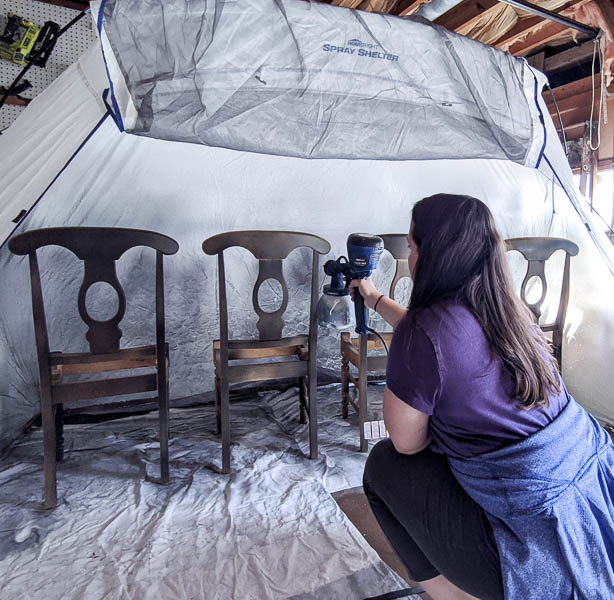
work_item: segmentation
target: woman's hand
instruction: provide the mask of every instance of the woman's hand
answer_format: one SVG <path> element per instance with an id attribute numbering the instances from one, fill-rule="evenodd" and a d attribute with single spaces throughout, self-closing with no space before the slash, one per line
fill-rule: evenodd
<path id="1" fill-rule="evenodd" d="M 372 282 L 371 278 L 365 279 L 351 280 L 349 287 L 352 300 L 354 300 L 355 290 L 358 289 L 364 300 L 365 307 L 373 310 L 377 302 L 377 311 L 382 318 L 394 328 L 397 324 L 407 313 L 407 308 L 401 305 L 394 300 L 380 293 Z"/>
<path id="2" fill-rule="evenodd" d="M 377 289 L 373 283 L 370 277 L 366 279 L 351 280 L 349 287 L 352 300 L 354 300 L 355 290 L 358 289 L 360 294 L 363 297 L 366 308 L 372 309 L 380 296 L 382 295 Z"/>

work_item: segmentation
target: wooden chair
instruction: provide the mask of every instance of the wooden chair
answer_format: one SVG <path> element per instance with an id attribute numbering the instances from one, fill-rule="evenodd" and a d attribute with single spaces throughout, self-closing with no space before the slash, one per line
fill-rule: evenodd
<path id="1" fill-rule="evenodd" d="M 169 475 L 168 456 L 168 346 L 165 341 L 163 257 L 177 252 L 178 244 L 170 238 L 154 232 L 130 229 L 91 227 L 64 227 L 28 231 L 9 240 L 9 248 L 15 255 L 29 255 L 33 318 L 39 367 L 41 409 L 44 443 L 44 506 L 51 509 L 57 505 L 56 475 L 56 460 L 63 460 L 63 432 L 62 409 L 65 402 L 155 391 L 159 409 L 160 437 L 160 483 L 167 483 Z M 91 351 L 75 353 L 50 352 L 41 279 L 37 257 L 37 249 L 50 245 L 61 246 L 73 252 L 84 264 L 84 277 L 78 293 L 77 303 L 79 314 L 89 329 L 85 335 Z M 120 349 L 121 332 L 119 325 L 126 311 L 126 297 L 116 275 L 116 262 L 129 249 L 137 246 L 145 246 L 156 250 L 155 345 Z M 118 311 L 111 319 L 101 321 L 93 319 L 88 313 L 85 298 L 90 287 L 98 282 L 108 283 L 118 295 Z M 116 378 L 92 379 L 91 375 L 128 370 L 132 372 Z M 113 403 L 114 407 L 151 402 L 152 398 Z M 89 379 L 69 382 L 64 381 L 64 377 L 90 375 Z M 148 369 L 148 374 L 134 375 L 131 370 Z"/>
<path id="2" fill-rule="evenodd" d="M 570 269 L 570 258 L 578 254 L 579 248 L 575 243 L 567 239 L 548 237 L 507 238 L 506 242 L 508 249 L 520 252 L 528 262 L 526 273 L 521 286 L 520 296 L 522 300 L 532 312 L 542 331 L 551 333 L 554 355 L 562 372 L 562 349 L 563 333 L 569 297 Z M 541 316 L 541 308 L 547 294 L 547 283 L 545 273 L 545 263 L 557 250 L 563 250 L 565 254 L 560 299 L 556 319 L 550 323 L 538 323 Z M 527 283 L 533 277 L 538 277 L 542 287 L 540 299 L 533 303 L 527 301 Z"/>
<path id="3" fill-rule="evenodd" d="M 218 255 L 220 338 L 213 343 L 213 355 L 215 370 L 216 407 L 218 418 L 218 430 L 222 438 L 222 473 L 230 473 L 230 444 L 229 385 L 299 377 L 300 419 L 303 424 L 308 413 L 309 421 L 310 458 L 317 458 L 317 389 L 316 360 L 317 328 L 315 313 L 318 296 L 319 255 L 330 252 L 330 244 L 325 240 L 312 234 L 280 231 L 237 231 L 219 234 L 203 241 L 203 251 L 209 255 Z M 259 262 L 259 272 L 252 294 L 252 304 L 258 318 L 259 339 L 243 340 L 229 339 L 225 267 L 223 251 L 236 246 L 249 250 Z M 282 338 L 283 326 L 283 316 L 288 304 L 288 289 L 283 275 L 282 264 L 289 253 L 300 246 L 312 249 L 311 282 L 311 291 L 308 334 Z M 258 297 L 259 287 L 268 279 L 276 280 L 281 285 L 283 296 L 280 308 L 274 312 L 264 312 L 259 304 Z M 250 360 L 275 357 L 284 359 L 279 362 L 255 363 Z"/>
<path id="4" fill-rule="evenodd" d="M 367 420 L 368 405 L 367 398 L 367 383 L 372 377 L 367 374 L 385 371 L 387 362 L 387 355 L 368 356 L 369 351 L 384 350 L 383 343 L 374 335 L 351 337 L 350 333 L 344 332 L 341 336 L 341 345 L 342 365 L 341 369 L 342 417 L 347 419 L 349 404 L 357 411 L 359 419 L 360 439 L 360 452 L 368 452 L 368 441 L 365 437 L 364 424 Z M 409 268 L 407 260 L 409 253 L 407 234 L 381 234 L 385 250 L 391 253 L 396 262 L 396 267 L 389 291 L 389 296 L 393 298 L 398 283 L 403 279 L 410 276 Z M 357 397 L 352 398 L 349 387 L 351 381 L 358 390 Z M 392 333 L 381 333 L 389 347 L 392 337 Z M 350 370 L 350 364 L 357 368 L 357 375 L 353 376 Z"/>

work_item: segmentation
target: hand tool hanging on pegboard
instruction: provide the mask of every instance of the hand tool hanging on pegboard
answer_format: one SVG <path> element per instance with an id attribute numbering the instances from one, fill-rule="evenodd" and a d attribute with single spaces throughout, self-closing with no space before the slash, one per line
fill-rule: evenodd
<path id="1" fill-rule="evenodd" d="M 17 60 L 24 60 L 15 64 L 25 65 L 13 82 L 8 88 L 4 88 L 4 92 L 0 100 L 0 110 L 4 106 L 9 96 L 13 95 L 21 80 L 32 66 L 45 66 L 58 38 L 62 35 L 89 12 L 89 8 L 73 18 L 68 24 L 61 28 L 53 22 L 48 22 L 41 28 L 33 41 L 28 35 L 27 31 L 35 31 L 30 26 L 36 27 L 31 23 L 20 18 L 15 15 L 9 14 L 9 21 L 2 36 L 0 36 L 0 57 L 5 58 L 4 53 L 14 56 L 8 59 L 14 62 L 16 48 L 31 47 L 27 53 L 28 60 L 22 52 L 18 52 Z M 17 21 L 11 21 L 11 17 L 16 17 Z M 26 31 L 26 39 L 24 41 L 24 27 Z"/>
<path id="2" fill-rule="evenodd" d="M 8 19 L 4 31 L 0 37 L 0 58 L 21 66 L 25 66 L 31 63 L 35 66 L 45 67 L 57 40 L 60 27 L 56 22 L 48 21 L 41 27 L 15 14 L 8 13 Z"/>

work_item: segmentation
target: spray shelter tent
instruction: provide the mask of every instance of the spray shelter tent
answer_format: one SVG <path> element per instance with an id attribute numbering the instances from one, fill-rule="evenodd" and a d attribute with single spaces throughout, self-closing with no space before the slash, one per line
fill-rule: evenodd
<path id="1" fill-rule="evenodd" d="M 134 2 L 92 2 L 92 14 L 102 40 L 37 97 L 0 139 L 2 151 L 0 205 L 2 285 L 0 295 L 0 446 L 8 446 L 38 411 L 38 378 L 26 261 L 9 253 L 6 240 L 18 232 L 49 226 L 119 226 L 156 230 L 177 239 L 181 251 L 166 262 L 167 335 L 172 359 L 171 400 L 213 390 L 211 346 L 218 333 L 215 259 L 202 254 L 202 239 L 225 230 L 280 229 L 313 232 L 332 242 L 334 257 L 344 253 L 348 232 L 406 232 L 413 202 L 437 192 L 470 194 L 487 202 L 504 237 L 546 235 L 570 238 L 581 247 L 573 261 L 564 351 L 564 378 L 572 394 L 601 420 L 614 421 L 612 353 L 614 346 L 612 246 L 590 221 L 540 92 L 546 79 L 526 62 L 416 18 L 403 19 L 296 0 L 213 2 Z M 63 300 L 66 290 L 81 284 L 69 252 L 53 248 L 41 262 L 52 344 L 80 352 L 84 324 Z M 229 256 L 231 332 L 235 337 L 256 333 L 245 304 L 256 277 L 255 260 L 238 252 Z M 306 256 L 297 251 L 298 265 L 286 274 L 291 292 L 285 334 L 302 326 L 308 285 L 301 264 Z M 152 299 L 153 282 L 141 275 L 149 257 L 135 249 L 120 274 L 121 283 L 146 303 Z M 319 360 L 322 367 L 338 367 L 338 334 L 320 330 Z M 138 310 L 124 318 L 124 342 L 139 343 L 143 329 Z M 555 284 L 547 302 L 545 319 L 556 313 L 558 298 Z M 518 278 L 522 265 L 511 257 Z M 14 223 L 21 210 L 28 214 Z"/>

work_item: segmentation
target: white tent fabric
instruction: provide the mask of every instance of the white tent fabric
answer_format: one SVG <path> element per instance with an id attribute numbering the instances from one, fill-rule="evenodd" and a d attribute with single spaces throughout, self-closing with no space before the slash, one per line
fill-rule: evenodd
<path id="1" fill-rule="evenodd" d="M 112 98 L 118 122 L 128 131 L 154 138 L 194 142 L 219 147 L 306 158 L 390 159 L 499 158 L 534 165 L 544 142 L 535 98 L 538 84 L 535 72 L 523 61 L 417 18 L 402 19 L 376 13 L 348 10 L 324 3 L 295 0 L 168 0 L 162 4 L 159 0 L 101 0 L 93 5 L 112 84 Z"/>
<path id="2" fill-rule="evenodd" d="M 408 228 L 412 203 L 436 192 L 467 193 L 481 198 L 491 207 L 503 236 L 548 235 L 568 237 L 580 245 L 580 253 L 572 262 L 572 290 L 564 352 L 564 376 L 570 390 L 596 417 L 614 422 L 614 410 L 610 391 L 614 386 L 614 372 L 610 367 L 614 341 L 613 279 L 604 258 L 612 255 L 605 236 L 592 239 L 579 212 L 569 168 L 542 99 L 538 99 L 547 124 L 543 158 L 553 167 L 541 170 L 504 160 L 479 159 L 391 161 L 387 160 L 303 159 L 159 140 L 121 133 L 110 117 L 106 119 L 100 98 L 107 83 L 99 49 L 94 47 L 34 102 L 0 138 L 3 161 L 0 167 L 0 223 L 3 239 L 13 232 L 13 219 L 22 208 L 30 211 L 14 231 L 61 225 L 103 225 L 154 229 L 177 239 L 181 252 L 167 260 L 167 328 L 172 360 L 171 398 L 178 398 L 212 390 L 211 342 L 218 335 L 215 260 L 202 254 L 200 242 L 208 236 L 231 229 L 282 229 L 310 231 L 331 241 L 334 256 L 345 253 L 344 241 L 350 231 L 403 232 Z M 38 410 L 37 373 L 26 260 L 10 255 L 5 243 L 0 250 L 3 283 L 0 298 L 0 446 L 7 445 Z M 79 284 L 79 275 L 67 269 L 72 260 L 66 251 L 51 249 L 42 261 L 52 345 L 59 350 L 78 349 L 84 328 L 77 315 L 66 311 L 64 291 Z M 228 274 L 236 279 L 231 305 L 231 332 L 236 336 L 255 333 L 254 321 L 247 321 L 244 300 L 257 276 L 250 258 L 238 253 L 230 256 Z M 297 251 L 287 276 L 292 291 L 287 334 L 302 326 L 306 299 L 305 254 Z M 129 293 L 134 290 L 143 306 L 151 300 L 152 283 L 143 276 L 150 257 L 136 250 L 120 275 Z M 338 336 L 322 331 L 319 348 L 322 366 L 338 366 Z M 142 342 L 144 333 L 140 311 L 127 314 L 123 330 L 125 344 Z M 386 279 L 385 260 L 376 278 Z M 548 314 L 557 310 L 551 299 Z"/>

